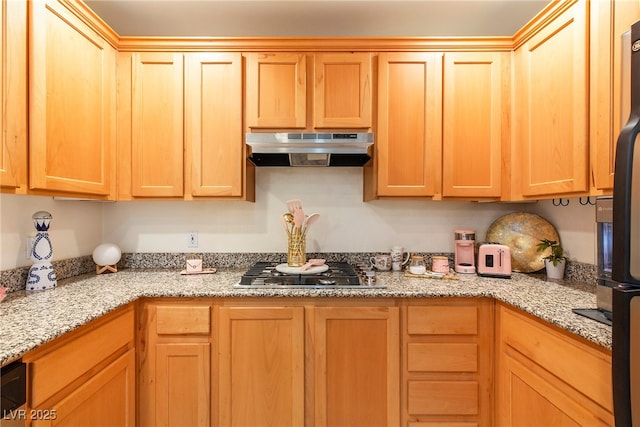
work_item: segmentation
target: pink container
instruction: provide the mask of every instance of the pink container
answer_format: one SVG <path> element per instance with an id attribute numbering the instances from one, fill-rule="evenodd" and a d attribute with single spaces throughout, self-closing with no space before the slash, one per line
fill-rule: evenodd
<path id="1" fill-rule="evenodd" d="M 447 257 L 445 256 L 436 256 L 432 257 L 432 271 L 438 273 L 442 273 L 446 274 L 449 273 L 449 261 Z"/>

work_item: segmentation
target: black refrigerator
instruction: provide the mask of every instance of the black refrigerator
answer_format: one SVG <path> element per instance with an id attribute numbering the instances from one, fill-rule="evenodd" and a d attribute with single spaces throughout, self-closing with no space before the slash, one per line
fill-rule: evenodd
<path id="1" fill-rule="evenodd" d="M 620 285 L 613 289 L 612 376 L 615 423 L 616 427 L 640 427 L 640 150 L 634 150 L 640 129 L 640 20 L 632 25 L 629 52 L 631 67 L 630 78 L 631 103 L 629 120 L 621 131 L 617 141 L 613 198 L 613 253 L 612 276 Z"/>

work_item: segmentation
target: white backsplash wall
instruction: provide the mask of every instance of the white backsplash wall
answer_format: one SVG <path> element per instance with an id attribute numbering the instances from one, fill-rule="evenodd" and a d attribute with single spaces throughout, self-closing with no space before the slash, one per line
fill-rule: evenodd
<path id="1" fill-rule="evenodd" d="M 355 168 L 258 168 L 256 175 L 256 202 L 226 201 L 143 201 L 110 203 L 85 201 L 61 201 L 47 197 L 0 195 L 1 215 L 0 227 L 1 270 L 30 265 L 31 261 L 24 258 L 26 236 L 35 234 L 30 215 L 39 210 L 47 210 L 54 215 L 50 233 L 54 249 L 54 260 L 90 255 L 97 244 L 108 242 L 116 243 L 126 252 L 286 252 L 286 238 L 280 220 L 288 199 L 300 198 L 307 213 L 318 212 L 321 216 L 308 232 L 307 252 L 384 252 L 394 245 L 402 245 L 409 251 L 432 252 L 453 252 L 453 230 L 457 228 L 474 228 L 478 239 L 484 239 L 487 229 L 494 220 L 507 213 L 521 211 L 538 213 L 554 224 L 571 259 L 591 264 L 595 263 L 595 207 L 580 205 L 578 199 L 571 199 L 568 207 L 553 207 L 551 200 L 532 203 L 481 203 L 450 201 L 380 200 L 364 203 L 362 199 L 362 169 Z M 198 248 L 189 248 L 187 237 L 190 231 L 198 231 Z"/>
<path id="2" fill-rule="evenodd" d="M 453 230 L 457 228 L 474 228 L 478 239 L 484 239 L 487 229 L 494 220 L 504 214 L 517 211 L 533 211 L 539 204 L 501 203 L 483 203 L 448 201 L 380 200 L 364 203 L 362 199 L 362 170 L 357 168 L 258 168 L 256 172 L 256 202 L 215 201 L 173 202 L 161 201 L 127 202 L 105 205 L 104 226 L 104 239 L 118 244 L 126 252 L 286 252 L 286 235 L 279 220 L 288 199 L 301 199 L 306 213 L 318 212 L 321 216 L 308 233 L 307 252 L 384 252 L 394 245 L 402 245 L 410 251 L 433 252 L 453 252 Z M 577 249 L 592 243 L 591 236 L 584 236 L 594 230 L 590 229 L 566 236 L 561 232 L 564 245 L 571 246 L 579 261 L 593 263 L 592 250 L 584 252 Z M 188 248 L 187 243 L 188 231 L 198 231 L 199 248 Z M 571 227 L 578 225 L 569 218 Z M 572 245 L 575 236 L 578 240 Z"/>
<path id="3" fill-rule="evenodd" d="M 558 231 L 561 243 L 564 248 L 569 259 L 592 264 L 596 264 L 596 240 L 595 205 L 586 204 L 588 200 L 595 204 L 595 197 L 588 198 L 580 198 L 562 199 L 562 203 L 568 203 L 568 206 L 554 206 L 552 200 L 546 200 L 531 204 L 527 212 L 535 213 L 543 217 L 553 224 Z M 581 200 L 585 205 L 581 205 Z M 560 202 L 556 199 L 556 203 Z"/>
<path id="4" fill-rule="evenodd" d="M 31 216 L 38 211 L 49 211 L 53 217 L 49 230 L 49 234 L 53 248 L 53 260 L 59 260 L 92 254 L 93 250 L 102 240 L 103 202 L 83 201 L 66 201 L 55 200 L 51 197 L 0 194 L 0 270 L 5 270 L 32 265 L 31 260 L 25 258 L 27 236 L 35 236 L 36 232 Z"/>

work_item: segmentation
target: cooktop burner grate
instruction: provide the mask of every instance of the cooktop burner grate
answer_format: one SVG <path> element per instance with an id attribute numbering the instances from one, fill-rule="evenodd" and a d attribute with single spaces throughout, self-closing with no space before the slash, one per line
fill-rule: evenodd
<path id="1" fill-rule="evenodd" d="M 262 262 L 257 262 L 243 275 L 240 282 L 235 286 L 241 288 L 263 288 L 267 289 L 282 288 L 354 288 L 358 289 L 375 288 L 384 288 L 382 284 L 370 285 L 365 285 L 361 277 L 353 266 L 344 262 L 333 262 L 327 263 L 329 269 L 321 273 L 311 274 L 295 274 L 283 273 L 276 270 L 276 266 L 280 263 Z"/>

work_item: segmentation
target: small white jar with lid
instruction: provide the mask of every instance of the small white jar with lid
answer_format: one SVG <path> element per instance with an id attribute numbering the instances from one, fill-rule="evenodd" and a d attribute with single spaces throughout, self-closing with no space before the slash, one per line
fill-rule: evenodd
<path id="1" fill-rule="evenodd" d="M 423 257 L 418 255 L 413 255 L 412 254 L 411 259 L 409 266 L 409 273 L 417 275 L 421 275 L 426 273 L 426 267 L 425 262 Z"/>

